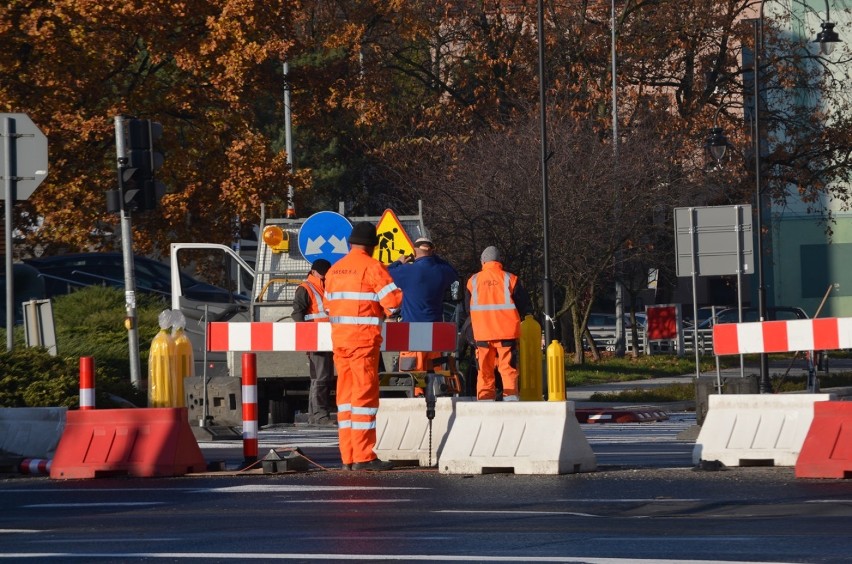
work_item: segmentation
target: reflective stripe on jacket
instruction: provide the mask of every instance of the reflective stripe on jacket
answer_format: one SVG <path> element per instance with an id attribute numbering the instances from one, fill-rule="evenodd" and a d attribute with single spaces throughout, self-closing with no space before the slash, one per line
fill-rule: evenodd
<path id="1" fill-rule="evenodd" d="M 402 300 L 402 292 L 394 283 L 385 266 L 360 249 L 353 249 L 344 257 L 334 264 L 326 274 L 325 295 L 329 319 L 332 324 L 332 339 L 334 347 L 373 345 L 381 342 L 381 324 L 386 316 L 399 308 Z"/>
<path id="2" fill-rule="evenodd" d="M 470 316 L 475 341 L 484 341 L 516 339 L 520 337 L 520 317 L 512 297 L 517 281 L 517 276 L 503 270 L 501 263 L 493 260 L 483 264 L 482 270 L 473 276 L 468 282 L 467 287 L 470 294 Z"/>
<path id="3" fill-rule="evenodd" d="M 314 321 L 316 322 L 329 320 L 323 300 L 323 292 L 322 287 L 323 283 L 320 279 L 313 275 L 309 275 L 306 281 L 299 285 L 304 288 L 312 298 L 309 302 L 308 309 L 304 316 L 304 321 Z"/>

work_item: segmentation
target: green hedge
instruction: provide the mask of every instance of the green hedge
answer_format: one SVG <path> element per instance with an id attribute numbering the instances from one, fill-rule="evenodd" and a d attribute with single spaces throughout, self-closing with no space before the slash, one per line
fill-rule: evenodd
<path id="1" fill-rule="evenodd" d="M 76 408 L 79 403 L 79 357 L 89 356 L 95 359 L 96 406 L 101 408 L 120 407 L 128 403 L 144 407 L 147 402 L 147 391 L 135 388 L 130 382 L 127 334 L 124 323 L 126 315 L 123 290 L 94 286 L 55 298 L 53 303 L 54 321 L 58 355 L 54 357 L 41 348 L 27 348 L 24 344 L 22 327 L 16 327 L 14 351 L 0 353 L 0 407 L 40 407 L 61 406 Z M 146 380 L 148 351 L 152 339 L 158 330 L 157 317 L 169 305 L 161 300 L 143 297 L 137 303 L 138 331 L 142 378 Z M 6 332 L 4 327 L 0 332 L 5 343 Z"/>

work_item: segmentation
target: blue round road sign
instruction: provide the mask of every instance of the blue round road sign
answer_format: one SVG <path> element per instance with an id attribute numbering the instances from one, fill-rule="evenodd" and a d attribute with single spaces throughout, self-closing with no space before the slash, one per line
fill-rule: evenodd
<path id="1" fill-rule="evenodd" d="M 298 240 L 299 249 L 305 259 L 310 262 L 323 258 L 333 264 L 349 252 L 348 240 L 352 230 L 352 225 L 345 217 L 337 213 L 328 211 L 320 211 L 306 219 L 299 231 Z"/>

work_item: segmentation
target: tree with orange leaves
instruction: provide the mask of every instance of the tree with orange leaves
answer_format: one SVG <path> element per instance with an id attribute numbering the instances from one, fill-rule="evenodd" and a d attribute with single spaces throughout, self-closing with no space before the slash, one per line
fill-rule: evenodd
<path id="1" fill-rule="evenodd" d="M 51 174 L 22 208 L 30 219 L 39 218 L 39 228 L 32 231 L 23 252 L 39 244 L 47 254 L 65 249 L 106 249 L 117 245 L 117 215 L 106 213 L 104 192 L 116 186 L 113 116 L 134 116 L 161 122 L 165 131 L 161 143 L 166 160 L 160 175 L 169 191 L 156 212 L 133 214 L 136 252 L 163 254 L 172 240 L 209 240 L 229 243 L 234 217 L 257 218 L 261 201 L 280 206 L 288 184 L 303 186 L 306 178 L 289 173 L 285 155 L 265 134 L 258 115 L 280 105 L 275 69 L 292 43 L 286 24 L 291 2 L 221 2 L 135 3 L 95 0 L 10 0 L 0 10 L 0 50 L 10 55 L 0 60 L 0 105 L 5 111 L 27 112 L 49 137 Z"/>
<path id="2" fill-rule="evenodd" d="M 117 218 L 105 212 L 103 193 L 116 185 L 112 117 L 121 113 L 162 122 L 165 161 L 161 176 L 170 191 L 157 211 L 133 215 L 137 253 L 164 254 L 170 241 L 230 242 L 235 218 L 248 225 L 256 223 L 261 203 L 269 204 L 271 214 L 284 213 L 287 185 L 295 185 L 299 213 L 335 208 L 343 200 L 350 212 L 377 214 L 389 204 L 404 213 L 413 211 L 417 197 L 426 199 L 428 220 L 443 225 L 432 209 L 452 213 L 452 203 L 481 198 L 456 180 L 464 170 L 491 179 L 495 170 L 466 148 L 502 135 L 534 148 L 535 136 L 504 133 L 535 120 L 538 113 L 536 3 L 530 0 L 444 1 L 315 0 L 256 2 L 232 0 L 126 4 L 109 0 L 11 0 L 0 8 L 0 50 L 11 55 L 0 60 L 0 108 L 28 113 L 50 137 L 51 174 L 21 210 L 18 227 L 28 234 L 24 252 L 39 244 L 47 251 L 115 247 Z M 618 122 L 625 139 L 640 129 L 677 142 L 657 146 L 647 159 L 669 161 L 687 177 L 691 203 L 749 202 L 752 188 L 747 104 L 750 28 L 745 22 L 754 1 L 619 0 L 616 4 Z M 819 66 L 767 17 L 767 52 L 781 55 L 767 58 L 765 92 L 777 92 L 794 84 L 805 97 L 834 100 L 819 111 L 805 106 L 783 108 L 765 117 L 767 123 L 783 124 L 788 137 L 773 136 L 766 155 L 767 193 L 779 203 L 793 194 L 817 206 L 825 194 L 844 199 L 852 166 L 849 101 L 827 65 Z M 605 139 L 612 134 L 610 63 L 610 2 L 545 3 L 546 81 L 549 114 Z M 281 140 L 283 117 L 281 63 L 290 62 L 297 173 L 288 170 Z M 734 146 L 723 172 L 705 171 L 701 145 L 716 117 Z M 542 221 L 532 196 L 521 202 L 530 210 L 497 210 L 488 221 L 511 225 L 520 216 L 529 224 Z M 553 256 L 556 261 L 588 263 L 598 259 L 573 248 L 574 257 Z M 447 235 L 461 250 L 469 234 L 447 226 Z M 524 177 L 534 184 L 538 168 L 534 153 L 520 153 L 532 159 Z M 600 278 L 577 292 L 578 300 L 591 300 Z M 528 287 L 536 287 L 538 261 L 530 259 Z M 612 241 L 645 240 L 634 233 L 621 233 Z"/>

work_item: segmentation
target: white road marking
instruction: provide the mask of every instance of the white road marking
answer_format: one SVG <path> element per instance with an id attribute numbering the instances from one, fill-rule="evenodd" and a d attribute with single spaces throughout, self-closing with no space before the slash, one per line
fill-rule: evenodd
<path id="1" fill-rule="evenodd" d="M 113 488 L 97 489 L 98 493 L 106 492 L 131 493 L 147 492 L 182 493 L 247 493 L 270 492 L 301 492 L 346 491 L 389 490 L 428 490 L 433 488 L 425 487 L 394 487 L 372 486 L 327 486 L 317 485 L 311 486 L 289 485 L 271 485 L 257 484 L 212 488 Z M 5 493 L 11 494 L 24 493 L 48 493 L 55 494 L 60 493 L 77 494 L 81 491 L 57 487 L 53 488 L 46 488 L 32 488 L 20 489 L 14 488 L 0 489 L 0 494 Z"/>
<path id="2" fill-rule="evenodd" d="M 338 445 L 337 441 L 331 442 L 319 442 L 301 441 L 295 442 L 291 441 L 285 444 L 277 443 L 259 442 L 258 447 L 261 451 L 268 448 L 284 450 L 300 448 L 335 447 Z M 199 442 L 199 447 L 205 450 L 221 450 L 238 448 L 242 445 L 242 441 L 219 441 L 215 442 Z"/>
<path id="3" fill-rule="evenodd" d="M 584 517 L 603 517 L 600 515 L 596 515 L 582 512 L 560 511 L 556 511 L 514 510 L 436 510 L 435 513 L 473 514 L 523 515 L 562 515 Z"/>
<path id="4" fill-rule="evenodd" d="M 411 502 L 416 500 L 410 499 L 360 499 L 354 500 L 332 499 L 311 499 L 307 500 L 276 500 L 276 503 L 287 504 L 296 504 L 305 503 L 313 505 L 320 503 L 351 503 L 355 504 L 374 503 L 388 503 Z"/>
<path id="5" fill-rule="evenodd" d="M 105 488 L 96 490 L 98 493 L 103 492 L 167 492 L 171 493 L 178 492 L 197 492 L 199 488 L 192 488 L 186 487 L 184 488 Z M 0 493 L 69 493 L 80 493 L 80 490 L 57 487 L 48 487 L 44 488 L 14 488 L 0 489 Z"/>
<path id="6" fill-rule="evenodd" d="M 558 502 L 598 503 L 669 503 L 692 502 L 706 501 L 698 498 L 619 498 L 607 499 L 599 498 L 595 499 L 579 498 L 575 499 L 567 498 L 562 499 L 556 499 L 551 501 Z"/>
<path id="7" fill-rule="evenodd" d="M 311 492 L 358 491 L 427 490 L 432 488 L 422 487 L 394 487 L 372 486 L 329 486 L 273 485 L 255 484 L 253 485 L 245 485 L 214 488 L 206 488 L 195 490 L 199 493 L 247 493 L 270 492 L 278 493 L 283 492 Z"/>
<path id="8" fill-rule="evenodd" d="M 110 502 L 88 503 L 52 503 L 34 504 L 22 505 L 21 508 L 67 508 L 71 507 L 76 508 L 84 507 L 87 508 L 110 507 L 129 507 L 142 506 L 161 505 L 166 503 L 164 502 L 155 502 Z"/>

